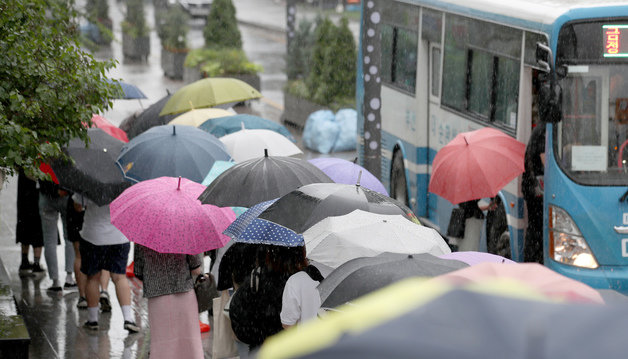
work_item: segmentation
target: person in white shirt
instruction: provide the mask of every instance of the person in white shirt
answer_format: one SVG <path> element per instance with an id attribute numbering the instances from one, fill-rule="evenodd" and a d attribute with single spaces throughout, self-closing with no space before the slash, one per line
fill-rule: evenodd
<path id="1" fill-rule="evenodd" d="M 299 324 L 316 317 L 321 304 L 320 294 L 316 288 L 323 278 L 321 274 L 316 267 L 308 264 L 305 247 L 302 247 L 301 256 L 299 262 L 304 264 L 301 269 L 290 276 L 285 285 L 282 298 L 282 307 L 280 317 L 283 328 L 287 328 Z"/>

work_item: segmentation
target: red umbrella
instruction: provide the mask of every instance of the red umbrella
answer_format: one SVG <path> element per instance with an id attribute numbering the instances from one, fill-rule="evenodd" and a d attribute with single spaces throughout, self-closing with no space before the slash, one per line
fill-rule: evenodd
<path id="1" fill-rule="evenodd" d="M 94 126 L 101 129 L 110 135 L 126 143 L 130 142 L 127 135 L 124 131 L 100 115 L 94 114 L 91 120 Z"/>
<path id="2" fill-rule="evenodd" d="M 432 164 L 432 172 L 428 190 L 448 200 L 454 204 L 481 198 L 493 197 L 508 183 L 524 171 L 524 162 L 525 144 L 493 128 L 484 128 L 475 131 L 460 133 L 437 153 Z"/>

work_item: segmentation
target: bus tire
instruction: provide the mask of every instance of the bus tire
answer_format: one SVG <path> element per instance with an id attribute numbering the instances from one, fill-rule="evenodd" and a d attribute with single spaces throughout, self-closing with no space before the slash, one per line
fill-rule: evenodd
<path id="1" fill-rule="evenodd" d="M 510 235 L 508 228 L 505 209 L 500 200 L 498 200 L 498 207 L 493 211 L 489 211 L 487 222 L 487 252 L 498 255 L 509 259 L 511 258 Z"/>
<path id="2" fill-rule="evenodd" d="M 403 156 L 400 151 L 396 151 L 393 156 L 392 166 L 391 171 L 391 189 L 390 193 L 392 198 L 396 199 L 405 205 L 408 206 L 409 201 L 407 195 L 407 185 L 405 173 L 405 169 L 403 160 Z"/>

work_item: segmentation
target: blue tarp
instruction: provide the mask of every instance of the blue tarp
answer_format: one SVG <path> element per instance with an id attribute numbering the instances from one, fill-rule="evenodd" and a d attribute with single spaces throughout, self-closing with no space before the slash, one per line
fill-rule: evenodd
<path id="1" fill-rule="evenodd" d="M 341 109 L 335 114 L 329 110 L 320 110 L 313 113 L 308 117 L 303 133 L 303 143 L 309 149 L 326 154 L 332 152 L 356 150 L 357 142 L 357 112 L 353 109 Z"/>

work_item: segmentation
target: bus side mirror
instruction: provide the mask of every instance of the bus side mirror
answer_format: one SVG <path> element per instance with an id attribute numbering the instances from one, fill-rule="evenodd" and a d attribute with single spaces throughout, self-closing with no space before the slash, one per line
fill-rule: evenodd
<path id="1" fill-rule="evenodd" d="M 543 72 L 548 73 L 551 71 L 552 51 L 548 46 L 542 43 L 537 42 L 536 47 L 535 57 L 538 65 Z"/>

